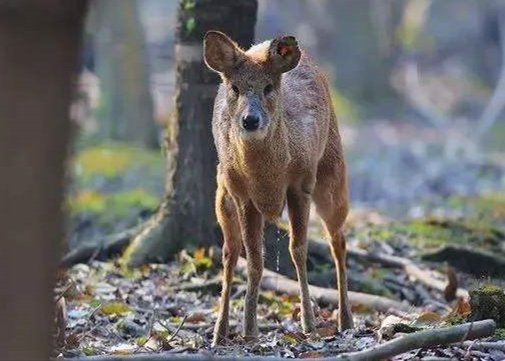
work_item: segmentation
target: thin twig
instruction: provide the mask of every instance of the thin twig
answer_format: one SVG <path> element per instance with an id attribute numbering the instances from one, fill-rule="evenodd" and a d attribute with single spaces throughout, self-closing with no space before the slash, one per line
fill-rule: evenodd
<path id="1" fill-rule="evenodd" d="M 99 327 L 100 327 L 100 325 L 96 325 L 93 327 L 88 331 L 82 334 L 77 340 L 78 344 L 79 343 L 86 337 L 90 335 L 91 335 L 92 332 Z"/>
<path id="2" fill-rule="evenodd" d="M 133 352 L 134 354 L 140 351 L 147 343 L 153 336 L 153 329 L 155 321 L 156 315 L 156 309 L 153 309 L 152 312 L 153 315 L 150 320 L 149 327 L 149 331 L 148 336 L 145 341 L 138 345 L 138 346 Z"/>
<path id="3" fill-rule="evenodd" d="M 69 283 L 55 300 L 55 304 L 59 302 L 65 295 L 71 287 L 75 284 L 71 277 L 70 279 L 69 277 Z"/>
<path id="4" fill-rule="evenodd" d="M 103 304 L 101 303 L 96 307 L 95 307 L 91 313 L 87 316 L 87 319 L 89 319 L 101 308 Z"/>
<path id="5" fill-rule="evenodd" d="M 170 337 L 171 338 L 167 339 L 167 343 L 170 343 L 177 335 L 181 329 L 185 322 L 188 317 L 186 314 L 175 331 Z"/>

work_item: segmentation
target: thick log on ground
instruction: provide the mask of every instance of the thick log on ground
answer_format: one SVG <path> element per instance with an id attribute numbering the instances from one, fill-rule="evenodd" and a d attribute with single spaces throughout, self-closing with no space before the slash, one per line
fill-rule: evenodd
<path id="1" fill-rule="evenodd" d="M 380 312 L 388 312 L 391 308 L 405 312 L 416 310 L 408 304 L 393 300 L 386 297 L 357 292 L 348 291 L 348 295 L 351 305 L 364 305 L 372 308 Z M 268 269 L 264 269 L 261 285 L 262 289 L 270 290 L 289 295 L 299 295 L 299 286 L 297 282 Z M 311 285 L 309 286 L 311 297 L 322 303 L 338 306 L 338 295 L 336 289 L 323 288 Z M 246 259 L 240 257 L 237 263 L 236 270 L 239 274 L 246 275 L 247 263 Z M 213 257 L 215 261 L 219 262 L 221 258 L 221 249 L 213 249 Z"/>
<path id="2" fill-rule="evenodd" d="M 367 306 L 380 312 L 387 312 L 392 309 L 408 312 L 413 310 L 413 307 L 408 304 L 397 301 L 381 296 L 357 292 L 349 291 L 348 294 L 350 305 L 362 305 Z M 262 279 L 261 286 L 264 289 L 270 290 L 289 295 L 299 295 L 299 287 L 298 282 L 287 278 L 269 270 L 264 270 L 264 274 Z M 329 304 L 338 306 L 338 297 L 337 290 L 310 285 L 309 288 L 311 297 L 324 304 Z"/>
<path id="3" fill-rule="evenodd" d="M 319 361 L 358 361 L 385 360 L 409 351 L 421 348 L 435 347 L 463 341 L 476 339 L 490 336 L 495 332 L 496 326 L 494 320 L 485 320 L 472 323 L 466 323 L 461 325 L 421 331 L 398 338 L 362 351 L 342 354 L 334 357 L 312 359 Z M 184 361 L 188 360 L 205 361 L 227 361 L 238 360 L 235 356 L 223 357 L 208 355 L 180 355 L 166 353 L 162 354 L 148 354 L 124 356 L 117 355 L 107 356 L 109 355 L 102 356 L 80 357 L 69 359 L 65 361 Z M 272 357 L 264 357 L 255 356 L 246 358 L 250 361 L 281 361 L 285 360 L 284 358 Z"/>
<path id="4" fill-rule="evenodd" d="M 421 283 L 430 288 L 435 289 L 441 292 L 444 292 L 449 282 L 442 281 L 436 276 L 436 272 L 432 270 L 427 270 L 422 268 L 411 260 L 401 257 L 375 253 L 353 247 L 349 247 L 347 251 L 348 257 L 358 259 L 363 259 L 372 262 L 379 263 L 386 266 L 398 268 L 403 268 L 407 274 Z M 310 240 L 309 248 L 309 252 L 314 252 L 319 255 L 323 255 L 330 256 L 330 251 L 329 247 L 325 242 L 318 240 Z M 470 298 L 469 297 L 468 291 L 462 288 L 458 288 L 456 292 L 456 296 L 466 299 Z"/>

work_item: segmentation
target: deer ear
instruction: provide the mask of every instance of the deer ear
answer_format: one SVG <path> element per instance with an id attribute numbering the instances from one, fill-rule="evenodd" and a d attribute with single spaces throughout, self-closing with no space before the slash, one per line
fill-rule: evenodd
<path id="1" fill-rule="evenodd" d="M 238 47 L 236 43 L 223 33 L 218 31 L 208 31 L 204 37 L 204 59 L 207 66 L 217 72 L 226 73 L 237 67 L 241 63 L 243 51 Z"/>
<path id="2" fill-rule="evenodd" d="M 296 38 L 292 36 L 285 36 L 274 39 L 271 43 L 269 49 L 268 59 L 274 69 L 279 72 L 283 73 L 293 69 L 298 65 L 301 56 L 301 52 L 299 47 Z"/>

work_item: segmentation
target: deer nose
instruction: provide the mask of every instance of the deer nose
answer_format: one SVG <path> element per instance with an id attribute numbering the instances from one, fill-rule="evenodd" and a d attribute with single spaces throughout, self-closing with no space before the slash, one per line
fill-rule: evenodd
<path id="1" fill-rule="evenodd" d="M 253 131 L 258 129 L 259 127 L 259 117 L 254 115 L 247 115 L 242 118 L 242 124 L 244 129 L 248 131 Z"/>

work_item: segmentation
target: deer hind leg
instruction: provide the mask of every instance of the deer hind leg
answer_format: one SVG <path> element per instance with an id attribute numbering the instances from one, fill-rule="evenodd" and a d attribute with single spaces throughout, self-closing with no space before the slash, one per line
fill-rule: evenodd
<path id="1" fill-rule="evenodd" d="M 339 303 L 338 320 L 339 332 L 348 329 L 353 328 L 353 320 L 348 299 L 347 290 L 346 253 L 346 242 L 342 231 L 342 227 L 348 212 L 347 190 L 345 180 L 336 175 L 326 175 L 318 174 L 318 180 L 313 195 L 313 199 L 316 205 L 317 211 L 323 220 L 330 237 L 330 245 L 336 268 Z"/>
<path id="2" fill-rule="evenodd" d="M 234 271 L 236 265 L 242 249 L 242 243 L 236 207 L 232 199 L 224 186 L 221 183 L 218 187 L 216 197 L 216 213 L 218 222 L 222 230 L 224 240 L 222 256 L 223 269 L 222 282 L 222 290 L 217 321 L 214 329 L 213 342 L 214 347 L 227 338 L 228 334 L 229 316 L 229 302 Z"/>
<path id="3" fill-rule="evenodd" d="M 289 249 L 292 260 L 295 266 L 300 287 L 301 301 L 301 319 L 304 332 L 310 332 L 315 330 L 315 323 L 313 311 L 310 299 L 307 274 L 307 252 L 308 248 L 307 237 L 307 227 L 310 209 L 310 195 L 302 191 L 288 190 L 287 195 L 287 200 L 290 223 L 290 238 Z"/>

